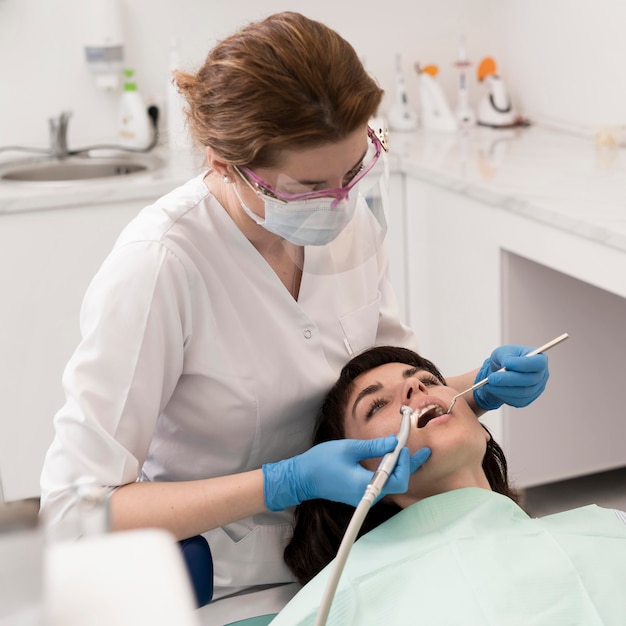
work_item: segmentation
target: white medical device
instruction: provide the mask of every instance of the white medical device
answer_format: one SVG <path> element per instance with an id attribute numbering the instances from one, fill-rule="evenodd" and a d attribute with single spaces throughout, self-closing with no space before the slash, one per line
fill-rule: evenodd
<path id="1" fill-rule="evenodd" d="M 477 79 L 487 85 L 488 90 L 479 103 L 477 111 L 477 121 L 479 125 L 495 128 L 506 128 L 518 125 L 519 116 L 513 107 L 506 85 L 500 76 L 496 74 L 496 62 L 490 57 L 486 57 L 480 63 L 477 70 Z"/>
<path id="2" fill-rule="evenodd" d="M 433 65 L 422 67 L 416 62 L 415 67 L 418 77 L 420 88 L 420 104 L 421 126 L 426 130 L 453 132 L 458 130 L 458 123 L 450 107 L 440 86 L 434 79 L 438 72 L 437 66 Z"/>
<path id="3" fill-rule="evenodd" d="M 384 456 L 367 487 L 351 519 L 336 556 L 332 570 L 324 592 L 317 617 L 314 626 L 325 626 L 339 580 L 351 548 L 363 523 L 369 509 L 378 497 L 396 465 L 401 450 L 406 446 L 413 418 L 413 409 L 407 406 L 401 406 L 402 417 L 400 428 L 397 435 L 397 444 L 393 451 Z"/>

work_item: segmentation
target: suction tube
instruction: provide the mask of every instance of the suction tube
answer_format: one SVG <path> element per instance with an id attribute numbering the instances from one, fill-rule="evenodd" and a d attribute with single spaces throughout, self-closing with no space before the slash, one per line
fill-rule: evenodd
<path id="1" fill-rule="evenodd" d="M 401 450 L 406 446 L 414 413 L 409 406 L 401 406 L 402 418 L 400 428 L 397 435 L 397 444 L 393 451 L 384 456 L 367 487 L 351 519 L 338 551 L 331 573 L 324 592 L 316 620 L 314 626 L 325 626 L 339 580 L 352 546 L 363 523 L 369 509 L 378 497 L 396 465 Z"/>

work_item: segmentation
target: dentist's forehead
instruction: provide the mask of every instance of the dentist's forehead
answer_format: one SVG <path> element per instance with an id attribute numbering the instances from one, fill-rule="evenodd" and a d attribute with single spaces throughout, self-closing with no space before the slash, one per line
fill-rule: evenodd
<path id="1" fill-rule="evenodd" d="M 271 169 L 294 181 L 303 184 L 321 184 L 329 177 L 346 174 L 358 166 L 366 155 L 369 143 L 366 128 L 356 131 L 347 137 L 337 141 L 324 143 L 314 147 L 286 148 L 280 152 L 277 164 Z"/>

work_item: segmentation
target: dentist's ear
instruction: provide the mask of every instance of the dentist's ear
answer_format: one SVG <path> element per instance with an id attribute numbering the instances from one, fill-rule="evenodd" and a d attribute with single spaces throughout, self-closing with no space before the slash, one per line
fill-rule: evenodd
<path id="1" fill-rule="evenodd" d="M 206 147 L 206 157 L 207 163 L 212 170 L 221 177 L 229 176 L 230 171 L 230 167 L 228 163 L 211 147 Z"/>

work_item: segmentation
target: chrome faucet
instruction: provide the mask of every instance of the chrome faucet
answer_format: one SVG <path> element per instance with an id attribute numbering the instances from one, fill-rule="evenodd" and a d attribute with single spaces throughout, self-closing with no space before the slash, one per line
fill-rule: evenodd
<path id="1" fill-rule="evenodd" d="M 54 158 L 63 159 L 69 155 L 67 144 L 67 130 L 72 111 L 64 111 L 57 117 L 53 117 L 49 118 L 50 137 L 50 153 Z"/>

